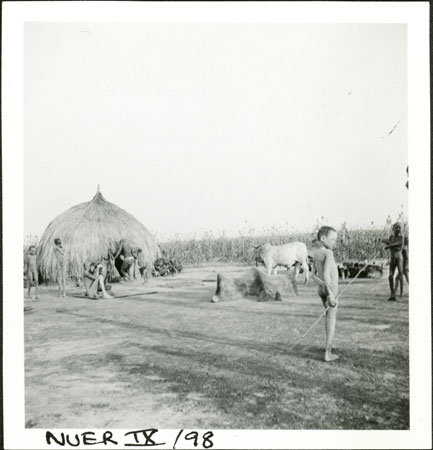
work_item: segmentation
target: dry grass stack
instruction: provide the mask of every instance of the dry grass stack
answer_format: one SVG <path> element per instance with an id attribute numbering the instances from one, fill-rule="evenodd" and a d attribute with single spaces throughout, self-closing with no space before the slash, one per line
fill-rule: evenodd
<path id="1" fill-rule="evenodd" d="M 106 256 L 109 250 L 115 251 L 120 240 L 124 239 L 131 247 L 143 249 L 139 261 L 140 265 L 146 264 L 147 267 L 152 267 L 154 261 L 162 255 L 154 236 L 137 220 L 130 214 L 113 204 L 105 200 L 98 188 L 98 190 L 92 201 L 76 205 L 58 216 L 50 223 L 40 239 L 38 246 L 38 268 L 43 278 L 55 280 L 56 266 L 56 258 L 53 251 L 55 238 L 60 238 L 66 251 L 66 263 L 69 276 L 81 277 L 84 260 L 97 261 Z"/>
<path id="2" fill-rule="evenodd" d="M 256 268 L 251 268 L 239 277 L 230 277 L 219 273 L 217 276 L 217 286 L 215 294 L 211 301 L 215 303 L 221 301 L 237 300 L 248 297 L 252 297 L 261 302 L 274 300 L 280 301 L 285 297 L 292 296 L 292 291 L 289 286 L 289 280 L 287 276 L 283 277 L 275 277 L 267 275 L 265 272 Z"/>

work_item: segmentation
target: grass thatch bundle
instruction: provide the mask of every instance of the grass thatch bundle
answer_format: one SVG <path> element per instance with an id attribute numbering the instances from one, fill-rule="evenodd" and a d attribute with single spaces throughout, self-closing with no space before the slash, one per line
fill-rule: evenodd
<path id="1" fill-rule="evenodd" d="M 113 204 L 105 200 L 98 188 L 97 192 L 92 201 L 76 205 L 58 216 L 50 223 L 40 239 L 38 246 L 38 268 L 44 279 L 56 279 L 56 258 L 54 252 L 54 239 L 58 237 L 62 240 L 62 244 L 66 251 L 65 258 L 68 274 L 71 276 L 82 277 L 83 264 L 85 260 L 97 261 L 106 256 L 109 250 L 116 251 L 118 244 L 122 238 L 132 247 L 142 249 L 139 259 L 140 265 L 146 265 L 151 268 L 154 261 L 162 255 L 154 237 L 145 227 L 130 214 Z"/>
<path id="2" fill-rule="evenodd" d="M 215 294 L 211 301 L 215 303 L 221 301 L 236 300 L 248 297 L 253 297 L 262 302 L 272 300 L 281 301 L 283 297 L 291 296 L 288 277 L 280 277 L 270 276 L 262 270 L 255 268 L 251 268 L 239 277 L 230 277 L 219 273 L 217 276 L 217 286 Z"/>

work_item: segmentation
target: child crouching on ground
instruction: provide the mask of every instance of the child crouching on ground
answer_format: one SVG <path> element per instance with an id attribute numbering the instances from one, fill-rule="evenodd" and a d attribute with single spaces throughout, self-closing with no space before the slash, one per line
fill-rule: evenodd
<path id="1" fill-rule="evenodd" d="M 111 299 L 112 297 L 106 291 L 104 281 L 103 266 L 99 264 L 92 262 L 90 263 L 88 262 L 84 264 L 83 276 L 83 280 L 85 288 L 85 296 L 94 299 L 99 299 L 98 291 L 98 287 L 101 291 L 104 299 Z"/>

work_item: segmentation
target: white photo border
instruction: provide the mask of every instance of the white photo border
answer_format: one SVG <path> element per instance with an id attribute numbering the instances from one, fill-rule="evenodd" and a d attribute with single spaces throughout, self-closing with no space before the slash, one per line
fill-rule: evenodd
<path id="1" fill-rule="evenodd" d="M 3 339 L 4 445 L 6 449 L 29 449 L 60 448 L 46 445 L 44 429 L 25 429 L 24 410 L 24 339 L 22 285 L 23 187 L 23 77 L 24 23 L 29 22 L 101 22 L 113 23 L 128 22 L 166 23 L 185 22 L 231 23 L 390 23 L 408 24 L 408 155 L 410 171 L 409 210 L 411 252 L 411 276 L 409 313 L 410 333 L 410 429 L 395 431 L 364 431 L 216 430 L 215 448 L 303 449 L 308 448 L 335 449 L 368 448 L 431 448 L 431 319 L 430 248 L 430 91 L 429 64 L 429 2 L 175 2 L 3 2 L 2 44 L 3 154 Z M 158 448 L 171 448 L 178 430 L 165 430 L 166 445 Z M 62 431 L 73 433 L 90 430 L 57 430 L 56 434 Z M 131 430 L 114 430 L 118 436 Z M 118 448 L 108 445 L 94 448 Z"/>

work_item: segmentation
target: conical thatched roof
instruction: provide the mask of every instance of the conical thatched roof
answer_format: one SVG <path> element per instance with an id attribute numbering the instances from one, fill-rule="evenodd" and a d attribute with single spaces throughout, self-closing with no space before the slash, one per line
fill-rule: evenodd
<path id="1" fill-rule="evenodd" d="M 98 185 L 98 190 L 92 201 L 76 205 L 58 216 L 50 223 L 40 239 L 38 246 L 38 267 L 40 272 L 45 279 L 56 279 L 56 258 L 54 254 L 54 239 L 58 237 L 62 240 L 62 244 L 66 251 L 65 259 L 69 275 L 81 276 L 84 261 L 88 259 L 94 261 L 107 256 L 108 250 L 115 251 L 120 240 L 124 239 L 130 246 L 142 249 L 140 264 L 152 264 L 161 254 L 155 239 L 145 227 L 130 214 L 113 204 L 105 200 L 100 192 Z"/>

